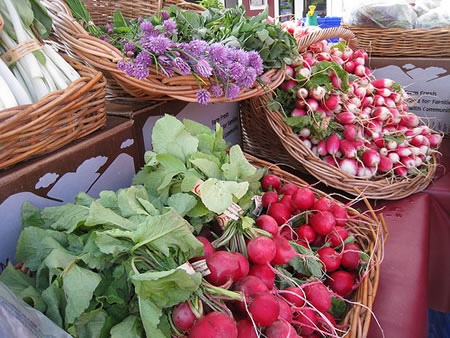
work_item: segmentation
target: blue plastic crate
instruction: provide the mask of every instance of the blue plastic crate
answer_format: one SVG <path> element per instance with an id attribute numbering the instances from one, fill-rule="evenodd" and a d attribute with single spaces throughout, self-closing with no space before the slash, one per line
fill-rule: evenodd
<path id="1" fill-rule="evenodd" d="M 342 17 L 331 17 L 325 16 L 327 17 L 319 17 L 317 18 L 319 26 L 320 27 L 323 29 L 328 28 L 335 27 L 339 27 L 341 24 Z M 339 38 L 334 38 L 330 39 L 331 42 L 336 43 L 339 41 Z"/>
<path id="2" fill-rule="evenodd" d="M 446 313 L 437 311 L 429 308 L 428 313 L 428 338 L 439 338 L 450 337 L 450 313 Z"/>

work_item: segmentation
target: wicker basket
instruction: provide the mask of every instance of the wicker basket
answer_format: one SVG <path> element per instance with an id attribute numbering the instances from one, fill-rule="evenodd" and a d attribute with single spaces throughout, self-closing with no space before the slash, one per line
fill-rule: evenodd
<path id="1" fill-rule="evenodd" d="M 334 38 L 340 38 L 340 40 L 345 41 L 350 48 L 354 50 L 358 49 L 358 40 L 353 31 L 350 30 L 343 27 L 333 27 L 319 30 L 305 35 L 299 39 L 297 39 L 298 46 L 298 50 L 300 53 L 306 50 L 311 44 L 324 40 Z"/>
<path id="2" fill-rule="evenodd" d="M 373 260 L 368 274 L 354 294 L 352 301 L 362 305 L 355 305 L 350 306 L 344 318 L 339 324 L 349 327 L 349 331 L 345 336 L 353 338 L 366 337 L 367 335 L 372 315 L 371 311 L 376 294 L 379 282 L 380 266 L 383 256 L 384 244 L 388 236 L 388 231 L 382 215 L 378 218 L 365 197 L 363 197 L 366 206 L 370 212 L 371 218 L 363 215 L 351 208 L 347 208 L 348 213 L 352 219 L 346 222 L 346 228 L 355 235 L 356 240 L 359 245 Z M 308 183 L 270 163 L 256 158 L 247 154 L 246 156 L 253 165 L 260 167 L 268 167 L 272 173 L 280 177 L 282 184 L 293 183 L 299 186 L 309 186 Z M 314 188 L 309 188 L 315 193 L 316 197 L 324 197 L 326 194 Z M 364 225 L 358 224 L 360 220 Z M 355 192 L 360 193 L 356 188 Z"/>
<path id="3" fill-rule="evenodd" d="M 126 99 L 130 101 L 159 100 L 177 99 L 189 102 L 197 102 L 196 94 L 199 88 L 198 83 L 193 75 L 165 77 L 158 73 L 155 66 L 151 66 L 149 76 L 145 79 L 140 80 L 133 77 L 129 77 L 117 69 L 117 62 L 122 60 L 122 53 L 112 45 L 90 35 L 72 16 L 70 11 L 63 0 L 44 0 L 44 4 L 48 7 L 54 23 L 54 31 L 64 50 L 68 53 L 75 56 L 84 62 L 98 69 L 104 73 L 108 81 L 108 100 L 122 100 Z M 114 10 L 119 9 L 126 18 L 133 18 L 144 15 L 153 15 L 163 8 L 174 4 L 184 9 L 203 11 L 204 7 L 181 0 L 160 1 L 156 2 L 142 0 L 136 1 L 131 6 L 129 1 L 93 1 L 84 1 L 93 20 L 98 25 L 103 25 L 111 21 Z M 233 102 L 242 100 L 262 94 L 266 91 L 276 88 L 283 82 L 285 75 L 283 69 L 271 69 L 263 75 L 268 82 L 263 86 L 256 82 L 249 88 L 243 88 L 238 96 L 231 100 L 223 97 L 211 97 L 210 102 Z M 208 89 L 206 84 L 203 88 Z"/>
<path id="4" fill-rule="evenodd" d="M 381 28 L 377 28 L 351 25 L 344 25 L 342 26 L 349 29 L 355 34 L 358 39 L 360 47 L 367 51 L 368 55 L 376 56 L 399 57 L 399 56 L 422 57 L 443 57 L 450 56 L 450 28 L 422 29 Z"/>
<path id="5" fill-rule="evenodd" d="M 105 107 L 106 81 L 102 73 L 85 66 L 74 60 L 66 59 L 78 71 L 81 77 L 73 82 L 64 90 L 55 91 L 46 95 L 34 104 L 19 106 L 0 111 L 0 169 L 8 167 L 30 158 L 59 148 L 75 140 L 87 135 L 104 126 L 106 119 Z"/>
<path id="6" fill-rule="evenodd" d="M 381 178 L 374 180 L 369 180 L 352 176 L 339 169 L 328 164 L 317 156 L 306 146 L 283 120 L 282 114 L 278 111 L 272 111 L 265 107 L 270 98 L 266 95 L 244 101 L 241 105 L 242 138 L 244 150 L 258 157 L 264 158 L 276 163 L 294 166 L 298 169 L 303 170 L 329 186 L 342 190 L 350 194 L 357 195 L 354 189 L 355 187 L 364 192 L 367 198 L 376 199 L 394 200 L 403 198 L 425 189 L 433 178 L 436 168 L 435 158 L 426 175 L 419 175 L 412 179 L 403 179 L 393 180 L 389 178 Z"/>

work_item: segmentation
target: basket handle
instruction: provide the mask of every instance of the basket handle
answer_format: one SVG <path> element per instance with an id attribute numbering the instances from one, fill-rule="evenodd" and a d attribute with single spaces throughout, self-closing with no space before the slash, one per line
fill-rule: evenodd
<path id="1" fill-rule="evenodd" d="M 307 34 L 297 40 L 298 44 L 298 51 L 302 52 L 308 47 L 312 44 L 323 40 L 337 37 L 342 39 L 346 41 L 349 47 L 355 51 L 358 47 L 358 41 L 354 33 L 350 30 L 343 27 L 332 27 L 323 29 Z"/>

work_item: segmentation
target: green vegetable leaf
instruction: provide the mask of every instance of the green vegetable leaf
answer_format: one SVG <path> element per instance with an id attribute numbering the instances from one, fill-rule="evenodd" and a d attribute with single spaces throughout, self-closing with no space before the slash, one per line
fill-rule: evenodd
<path id="1" fill-rule="evenodd" d="M 34 280 L 30 277 L 22 272 L 14 268 L 14 266 L 10 263 L 12 262 L 8 262 L 7 266 L 0 275 L 0 282 L 2 282 L 13 292 L 17 295 L 27 288 L 31 286 L 35 286 Z"/>
<path id="2" fill-rule="evenodd" d="M 116 238 L 111 236 L 107 233 L 103 232 L 96 232 L 96 237 L 95 242 L 98 247 L 100 251 L 106 254 L 111 254 L 114 258 L 120 254 L 125 253 L 129 253 L 130 249 L 131 249 L 132 245 L 131 243 L 123 240 L 120 240 Z"/>
<path id="3" fill-rule="evenodd" d="M 30 0 L 30 2 L 34 16 L 35 20 L 33 22 L 34 26 L 37 28 L 40 35 L 42 39 L 47 39 L 51 32 L 52 24 L 52 20 L 48 14 L 47 9 L 41 4 L 39 0 Z"/>
<path id="4" fill-rule="evenodd" d="M 158 329 L 158 325 L 160 324 L 160 320 L 162 316 L 162 310 L 148 299 L 145 299 L 141 297 L 138 297 L 139 311 L 141 319 L 145 329 L 146 337 L 164 338 L 166 337 L 160 329 Z"/>
<path id="5" fill-rule="evenodd" d="M 89 208 L 79 205 L 69 203 L 61 206 L 43 208 L 42 213 L 42 217 L 45 221 L 46 225 L 56 230 L 63 231 L 67 233 L 71 233 L 75 230 L 81 225 L 85 222 L 89 214 Z"/>
<path id="6" fill-rule="evenodd" d="M 113 14 L 113 20 L 115 28 L 122 27 L 128 27 L 127 21 L 119 10 L 115 10 Z"/>
<path id="7" fill-rule="evenodd" d="M 66 325 L 72 323 L 87 309 L 92 298 L 94 291 L 101 281 L 100 275 L 90 270 L 82 268 L 75 264 L 69 268 L 63 278 L 63 288 L 66 296 L 67 302 L 65 310 L 65 317 Z"/>
<path id="8" fill-rule="evenodd" d="M 137 224 L 119 215 L 110 209 L 106 208 L 96 201 L 93 201 L 91 205 L 88 216 L 84 225 L 87 227 L 93 227 L 101 225 L 109 227 L 118 228 L 125 230 L 134 230 L 137 228 Z"/>
<path id="9" fill-rule="evenodd" d="M 169 197 L 167 204 L 170 207 L 174 208 L 178 213 L 181 217 L 184 217 L 188 212 L 194 208 L 197 203 L 197 199 L 193 196 L 191 194 L 183 193 L 178 193 Z"/>
<path id="10" fill-rule="evenodd" d="M 248 182 L 243 182 L 239 183 L 234 181 L 223 181 L 211 178 L 204 182 L 199 186 L 200 196 L 203 203 L 208 209 L 218 214 L 222 213 L 230 206 L 233 201 L 233 195 L 239 199 L 247 192 L 249 184 Z"/>
<path id="11" fill-rule="evenodd" d="M 333 296 L 331 297 L 332 303 L 332 305 L 330 310 L 329 311 L 330 314 L 335 318 L 340 318 L 344 315 L 346 308 L 346 302 L 341 299 L 337 297 Z"/>
<path id="12" fill-rule="evenodd" d="M 162 271 L 150 271 L 140 274 L 133 275 L 131 278 L 136 290 L 136 294 L 143 299 L 148 299 L 153 303 L 160 308 L 169 307 L 173 306 L 181 302 L 185 301 L 197 290 L 201 283 L 202 277 L 200 273 L 196 273 L 192 275 L 187 274 L 184 270 L 178 269 L 172 269 L 174 270 Z"/>
<path id="13" fill-rule="evenodd" d="M 46 302 L 47 306 L 45 313 L 45 315 L 59 326 L 63 327 L 64 323 L 63 318 L 63 309 L 65 306 L 64 290 L 58 286 L 58 281 L 56 280 L 49 285 L 46 289 L 42 291 L 42 299 Z"/>
<path id="14" fill-rule="evenodd" d="M 220 171 L 218 165 L 214 162 L 208 159 L 204 158 L 198 158 L 196 159 L 190 159 L 190 162 L 195 166 L 209 178 L 220 178 Z"/>
<path id="15" fill-rule="evenodd" d="M 194 187 L 200 178 L 200 176 L 195 170 L 191 169 L 192 170 L 188 170 L 185 174 L 181 184 L 181 190 L 184 192 L 190 192 Z"/>
<path id="16" fill-rule="evenodd" d="M 100 308 L 89 312 L 84 312 L 78 317 L 76 319 L 69 333 L 77 337 L 84 338 L 101 337 L 105 337 L 105 335 L 108 335 L 108 315 L 105 310 Z"/>
<path id="17" fill-rule="evenodd" d="M 262 30 L 257 32 L 256 33 L 256 34 L 261 41 L 264 42 L 269 36 L 269 32 L 265 29 Z"/>
<path id="18" fill-rule="evenodd" d="M 315 257 L 313 252 L 309 249 L 295 243 L 291 241 L 290 243 L 297 253 L 307 256 L 311 256 L 312 257 L 302 258 L 297 256 L 292 259 L 288 264 L 293 267 L 296 271 L 309 276 L 321 277 L 323 273 L 322 272 L 322 268 L 319 259 Z"/>
<path id="19" fill-rule="evenodd" d="M 122 322 L 112 327 L 111 332 L 111 338 L 120 338 L 127 337 L 132 338 L 136 337 L 137 338 L 142 337 L 143 332 L 142 324 L 140 320 L 137 316 L 131 315 L 126 317 Z"/>
<path id="20" fill-rule="evenodd" d="M 224 177 L 228 180 L 233 181 L 237 181 L 240 179 L 252 176 L 256 173 L 256 168 L 248 162 L 243 153 L 239 145 L 235 145 L 230 148 L 230 163 L 226 163 L 222 165 L 222 169 L 224 174 Z"/>

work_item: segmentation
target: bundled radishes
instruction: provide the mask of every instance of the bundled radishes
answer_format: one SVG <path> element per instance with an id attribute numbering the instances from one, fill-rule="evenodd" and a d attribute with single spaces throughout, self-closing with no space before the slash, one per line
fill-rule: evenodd
<path id="1" fill-rule="evenodd" d="M 314 154 L 331 165 L 338 167 L 349 175 L 366 179 L 376 179 L 380 177 L 404 178 L 426 173 L 433 161 L 432 155 L 440 145 L 442 136 L 428 127 L 420 124 L 419 118 L 408 110 L 407 94 L 400 86 L 390 79 L 375 79 L 366 65 L 368 54 L 362 50 L 354 51 L 341 42 L 331 46 L 325 41 L 320 41 L 309 46 L 296 63 L 286 68 L 288 78 L 277 91 L 277 100 L 286 116 L 284 120 Z M 293 32 L 299 37 L 309 32 L 305 28 L 297 27 Z"/>
<path id="2" fill-rule="evenodd" d="M 346 310 L 346 300 L 359 285 L 366 274 L 369 258 L 345 227 L 350 218 L 345 207 L 326 197 L 319 198 L 307 187 L 300 187 L 292 183 L 282 184 L 278 175 L 266 174 L 261 182 L 264 193 L 261 200 L 263 212 L 255 216 L 255 224 L 261 232 L 246 238 L 246 255 L 231 251 L 228 246 L 214 248 L 204 236 L 197 237 L 205 245 L 205 256 L 190 260 L 194 265 L 203 262 L 207 267 L 204 277 L 208 284 L 208 294 L 193 301 L 179 303 L 172 311 L 171 322 L 175 331 L 193 338 L 216 337 L 261 337 L 276 338 L 297 337 L 340 336 L 349 329 L 336 324 Z M 220 303 L 214 300 L 214 286 L 221 290 L 218 294 L 225 295 L 224 289 L 242 294 L 242 299 L 234 300 L 223 298 Z M 220 234 L 207 227 L 201 233 L 212 239 Z"/>

